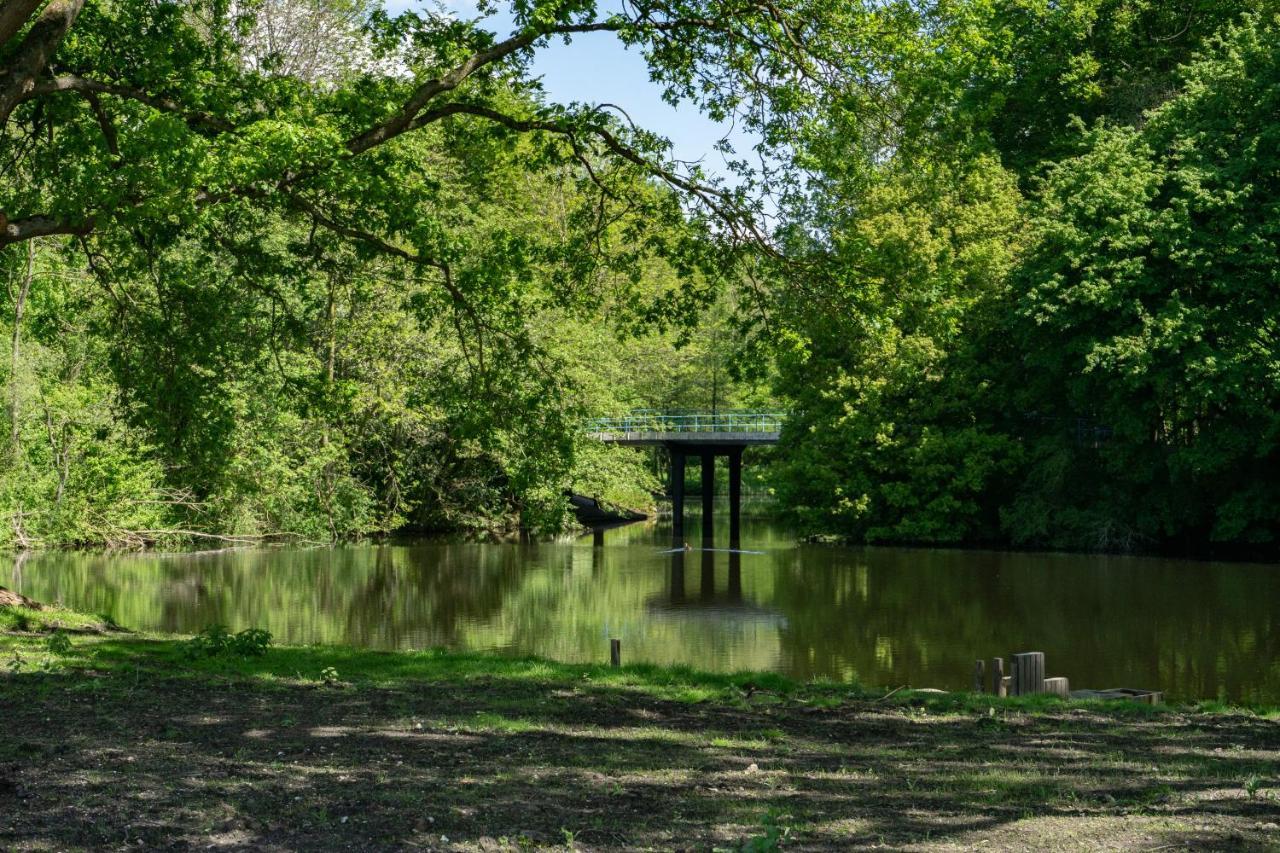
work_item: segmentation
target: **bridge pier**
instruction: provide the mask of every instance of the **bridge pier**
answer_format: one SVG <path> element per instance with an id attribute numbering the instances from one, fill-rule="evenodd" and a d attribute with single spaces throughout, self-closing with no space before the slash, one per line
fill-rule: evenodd
<path id="1" fill-rule="evenodd" d="M 701 453 L 702 524 L 702 543 L 704 548 L 712 545 L 714 541 L 714 528 L 713 521 L 714 499 L 715 469 L 715 455 L 713 451 L 704 448 Z"/>
<path id="2" fill-rule="evenodd" d="M 717 456 L 727 456 L 729 472 L 730 548 L 740 548 L 741 533 L 742 469 L 743 445 L 706 445 L 694 446 L 684 443 L 671 442 L 667 445 L 670 459 L 669 479 L 672 508 L 673 547 L 683 547 L 685 540 L 684 514 L 687 488 L 686 467 L 690 456 L 699 457 L 701 467 L 700 480 L 702 511 L 702 546 L 708 547 L 714 544 L 715 461 Z"/>
<path id="3" fill-rule="evenodd" d="M 741 480 L 743 447 L 734 447 L 728 452 L 729 468 L 730 533 L 730 547 L 736 549 L 740 547 L 741 525 Z"/>
<path id="4" fill-rule="evenodd" d="M 684 452 L 673 447 L 670 451 L 670 463 L 669 486 L 672 498 L 673 526 L 673 538 L 675 547 L 683 547 L 684 526 L 683 528 L 686 457 Z"/>

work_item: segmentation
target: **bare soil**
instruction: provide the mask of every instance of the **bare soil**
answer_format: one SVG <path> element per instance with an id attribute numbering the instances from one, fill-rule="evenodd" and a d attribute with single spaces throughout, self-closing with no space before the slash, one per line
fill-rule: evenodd
<path id="1" fill-rule="evenodd" d="M 1247 714 L 1123 714 L 1066 706 L 1052 712 L 932 710 L 923 696 L 896 704 L 853 699 L 830 709 L 761 693 L 730 703 L 691 703 L 655 697 L 641 689 L 599 686 L 588 680 L 488 678 L 339 688 L 306 681 L 232 676 L 165 677 L 124 670 L 0 675 L 0 848 L 8 850 L 193 849 L 238 850 L 509 850 L 543 847 L 588 850 L 666 850 L 755 849 L 834 850 L 855 848 L 1033 850 L 1280 849 L 1280 723 Z"/>

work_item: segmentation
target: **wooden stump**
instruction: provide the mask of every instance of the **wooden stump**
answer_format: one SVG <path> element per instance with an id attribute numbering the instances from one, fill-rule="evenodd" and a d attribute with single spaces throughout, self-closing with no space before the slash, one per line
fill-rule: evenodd
<path id="1" fill-rule="evenodd" d="M 620 639 L 610 639 L 610 662 L 612 667 L 618 667 L 621 665 L 620 660 Z"/>
<path id="2" fill-rule="evenodd" d="M 983 693 L 985 684 L 985 662 L 980 659 L 975 661 L 973 680 L 973 685 L 972 689 L 974 693 Z"/>
<path id="3" fill-rule="evenodd" d="M 991 660 L 991 693 L 1000 696 L 1005 696 L 1004 687 L 1004 662 L 1003 658 L 996 657 Z"/>
<path id="4" fill-rule="evenodd" d="M 1015 653 L 1012 657 L 1013 695 L 1018 696 L 1035 694 L 1044 692 L 1045 669 L 1044 662 L 1044 653 L 1040 652 Z"/>
<path id="5" fill-rule="evenodd" d="M 1070 695 L 1069 682 L 1067 677 L 1053 677 L 1044 679 L 1044 692 L 1066 698 Z"/>

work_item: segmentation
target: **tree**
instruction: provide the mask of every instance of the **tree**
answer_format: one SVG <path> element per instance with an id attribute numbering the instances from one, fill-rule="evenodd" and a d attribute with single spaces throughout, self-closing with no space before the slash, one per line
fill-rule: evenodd
<path id="1" fill-rule="evenodd" d="M 1276 117 L 1280 112 L 1280 31 L 1275 22 L 1249 19 L 1215 39 L 1210 51 L 1184 70 L 1180 93 L 1150 115 L 1142 129 L 1096 129 L 1087 134 L 1088 150 L 1051 168 L 1035 208 L 1034 243 L 1017 276 L 1018 303 L 1015 330 L 1024 360 L 1021 405 L 1050 417 L 1088 423 L 1089 441 L 1045 437 L 1034 445 L 1036 462 L 1008 519 L 1020 541 L 1053 540 L 1054 528 L 1099 545 L 1184 543 L 1272 543 L 1280 533 L 1273 510 L 1280 498 L 1280 387 L 1275 368 L 1280 349 L 1274 319 L 1278 313 L 1275 270 L 1280 259 L 1280 168 Z"/>
<path id="2" fill-rule="evenodd" d="M 813 530 L 837 530 L 860 539 L 946 543 L 995 539 L 1000 528 L 993 494 L 1017 465 L 1017 445 L 999 427 L 1000 393 L 984 370 L 984 350 L 995 341 L 1018 229 L 1018 196 L 1012 176 L 989 159 L 961 166 L 936 165 L 926 170 L 888 167 L 836 234 L 834 270 L 823 283 L 816 312 L 812 295 L 796 292 L 796 303 L 775 305 L 776 316 L 787 325 L 788 346 L 779 350 L 779 385 L 795 402 L 795 411 L 784 430 L 779 473 L 781 502 Z"/>

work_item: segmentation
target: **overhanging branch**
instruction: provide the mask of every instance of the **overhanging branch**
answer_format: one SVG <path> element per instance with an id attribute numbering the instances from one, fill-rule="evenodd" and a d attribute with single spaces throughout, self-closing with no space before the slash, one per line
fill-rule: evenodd
<path id="1" fill-rule="evenodd" d="M 12 111 L 35 85 L 39 77 L 44 74 L 50 60 L 82 9 L 85 0 L 52 0 L 32 25 L 0 72 L 0 129 L 5 126 Z M 16 0 L 4 0 L 6 9 Z"/>
<path id="2" fill-rule="evenodd" d="M 0 0 L 0 47 L 4 46 L 29 21 L 41 4 L 43 0 Z"/>
<path id="3" fill-rule="evenodd" d="M 105 94 L 141 103 L 160 111 L 178 114 L 192 127 L 203 127 L 219 132 L 230 132 L 235 128 L 228 122 L 207 112 L 187 109 L 171 98 L 153 95 L 133 88 L 89 79 L 74 75 L 60 75 L 34 85 L 22 97 L 22 101 L 58 92 L 73 92 L 88 95 Z"/>

